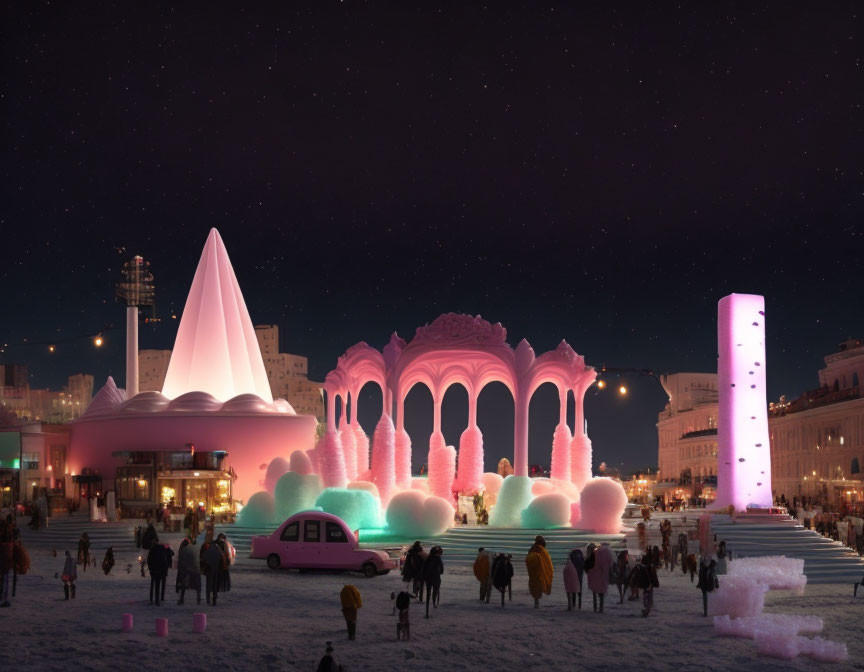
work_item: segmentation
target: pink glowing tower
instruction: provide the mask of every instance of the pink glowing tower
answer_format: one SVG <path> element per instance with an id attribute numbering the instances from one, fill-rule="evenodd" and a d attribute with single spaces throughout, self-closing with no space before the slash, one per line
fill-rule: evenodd
<path id="1" fill-rule="evenodd" d="M 716 507 L 723 508 L 734 505 L 736 511 L 744 511 L 748 506 L 763 508 L 772 505 L 770 449 L 766 402 L 765 323 L 764 297 L 758 295 L 732 294 L 721 299 L 718 305 L 718 378 L 719 400 L 718 435 L 718 482 Z"/>

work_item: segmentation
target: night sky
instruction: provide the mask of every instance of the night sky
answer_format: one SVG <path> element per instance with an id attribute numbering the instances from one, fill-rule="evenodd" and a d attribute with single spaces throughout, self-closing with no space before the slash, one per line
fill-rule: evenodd
<path id="1" fill-rule="evenodd" d="M 0 188 L 0 343 L 63 341 L 52 356 L 45 346 L 9 346 L 3 361 L 29 364 L 32 385 L 60 387 L 76 371 L 123 380 L 123 330 L 106 331 L 107 345 L 98 351 L 82 336 L 125 320 L 112 295 L 122 262 L 136 253 L 153 263 L 161 323 L 142 329 L 141 348 L 170 348 L 208 228 L 216 226 L 224 238 L 254 322 L 279 324 L 285 350 L 309 356 L 311 376 L 321 380 L 345 349 L 360 339 L 382 347 L 394 329 L 405 338 L 444 311 L 467 312 L 504 324 L 514 347 L 524 336 L 540 354 L 564 338 L 593 365 L 648 368 L 661 372 L 716 370 L 716 302 L 731 291 L 766 295 L 769 399 L 815 387 L 822 358 L 848 336 L 864 336 L 861 290 L 864 243 L 864 90 L 861 16 L 855 3 L 699 3 L 606 7 L 607 3 L 525 4 L 316 2 L 265 9 L 202 3 L 7 3 L 2 24 L 2 184 Z M 596 459 L 631 468 L 656 464 L 656 417 L 666 398 L 654 379 L 633 378 L 627 400 L 607 391 L 588 397 L 586 411 Z M 512 400 L 492 388 L 481 397 L 480 424 L 486 436 L 487 463 L 512 452 Z M 532 403 L 531 460 L 547 464 L 557 412 L 555 391 L 542 387 Z M 422 454 L 431 428 L 431 397 L 417 389 L 410 395 L 408 429 Z M 468 420 L 457 389 L 444 401 L 445 436 L 453 444 Z M 376 397 L 360 416 L 371 433 Z"/>

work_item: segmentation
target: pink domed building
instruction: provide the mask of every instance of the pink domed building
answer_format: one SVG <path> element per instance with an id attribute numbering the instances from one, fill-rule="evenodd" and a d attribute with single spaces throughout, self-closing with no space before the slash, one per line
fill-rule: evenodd
<path id="1" fill-rule="evenodd" d="M 190 289 L 161 394 L 152 390 L 128 397 L 110 378 L 94 398 L 85 414 L 72 423 L 68 470 L 77 483 L 99 483 L 98 489 L 111 490 L 113 480 L 119 505 L 128 513 L 171 502 L 178 507 L 193 506 L 203 502 L 208 511 L 226 512 L 232 508 L 232 499 L 244 501 L 261 488 L 267 465 L 273 458 L 314 448 L 317 421 L 314 416 L 298 415 L 285 399 L 273 399 L 255 332 L 225 247 L 216 229 L 211 229 Z"/>

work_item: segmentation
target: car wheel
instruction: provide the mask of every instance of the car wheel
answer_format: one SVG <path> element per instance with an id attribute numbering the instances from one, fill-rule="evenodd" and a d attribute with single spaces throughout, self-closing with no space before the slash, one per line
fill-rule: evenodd
<path id="1" fill-rule="evenodd" d="M 377 575 L 377 568 L 373 563 L 369 562 L 364 564 L 361 568 L 361 571 L 366 578 L 371 578 Z"/>
<path id="2" fill-rule="evenodd" d="M 267 561 L 267 565 L 271 570 L 275 570 L 280 568 L 281 564 L 280 558 L 278 554 L 273 553 L 268 556 Z"/>
<path id="3" fill-rule="evenodd" d="M 386 575 L 390 573 L 390 572 L 389 568 L 388 570 L 384 570 L 378 573 L 380 575 Z"/>

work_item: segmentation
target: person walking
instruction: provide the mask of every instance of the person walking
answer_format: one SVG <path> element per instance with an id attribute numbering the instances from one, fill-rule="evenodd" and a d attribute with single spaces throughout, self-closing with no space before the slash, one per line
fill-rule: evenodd
<path id="1" fill-rule="evenodd" d="M 628 578 L 630 573 L 629 562 L 629 554 L 626 549 L 619 552 L 616 559 L 614 571 L 615 580 L 619 595 L 619 604 L 623 604 L 624 598 L 626 591 Z"/>
<path id="2" fill-rule="evenodd" d="M 653 591 L 655 587 L 659 587 L 659 582 L 657 574 L 657 567 L 653 558 L 646 554 L 638 568 L 637 577 L 637 586 L 643 590 L 643 605 L 642 616 L 647 618 L 653 606 Z"/>
<path id="3" fill-rule="evenodd" d="M 584 561 L 580 550 L 574 549 L 570 554 L 565 564 L 563 572 L 563 578 L 568 604 L 567 611 L 573 610 L 576 606 L 578 597 L 578 606 L 581 610 L 582 565 L 584 567 Z"/>
<path id="4" fill-rule="evenodd" d="M 343 669 L 342 665 L 338 663 L 334 655 L 334 649 L 331 641 L 326 641 L 325 655 L 321 658 L 315 672 L 341 672 Z"/>
<path id="5" fill-rule="evenodd" d="M 406 555 L 402 570 L 402 577 L 404 582 L 412 584 L 412 597 L 419 598 L 420 603 L 423 601 L 422 578 L 422 568 L 426 555 L 419 540 L 417 540 L 408 551 Z"/>
<path id="6" fill-rule="evenodd" d="M 441 578 L 444 570 L 442 556 L 443 550 L 441 546 L 433 546 L 423 564 L 422 573 L 422 579 L 426 595 L 426 618 L 429 619 L 429 608 L 430 604 L 436 609 L 440 599 L 440 592 Z"/>
<path id="7" fill-rule="evenodd" d="M 677 561 L 681 563 L 682 573 L 686 575 L 686 558 L 689 554 L 689 542 L 686 533 L 682 532 L 678 536 L 676 547 Z"/>
<path id="8" fill-rule="evenodd" d="M 342 612 L 346 622 L 348 637 L 349 640 L 356 640 L 356 632 L 358 609 L 362 607 L 362 598 L 358 589 L 353 585 L 345 585 L 340 593 L 340 600 L 342 608 Z"/>
<path id="9" fill-rule="evenodd" d="M 224 568 L 226 561 L 225 557 L 219 545 L 215 543 L 210 543 L 202 548 L 203 552 L 201 555 L 202 563 L 202 569 L 206 576 L 206 599 L 207 603 L 216 606 L 219 586 L 219 577 Z"/>
<path id="10" fill-rule="evenodd" d="M 720 541 L 717 549 L 716 572 L 719 575 L 724 575 L 728 572 L 727 561 L 731 559 L 731 554 L 727 549 L 725 541 Z"/>
<path id="11" fill-rule="evenodd" d="M 17 576 L 26 574 L 30 567 L 30 558 L 28 553 L 22 542 L 19 530 L 15 529 L 13 532 L 13 546 L 12 550 L 13 554 L 12 575 L 12 585 L 11 594 L 14 599 L 17 588 Z"/>
<path id="12" fill-rule="evenodd" d="M 509 592 L 510 599 L 512 600 L 512 578 L 514 574 L 510 555 L 503 553 L 499 553 L 493 561 L 491 570 L 493 587 L 501 592 L 501 606 L 504 607 L 505 603 L 505 594 Z"/>
<path id="13" fill-rule="evenodd" d="M 142 536 L 142 549 L 150 551 L 157 542 L 158 544 L 158 535 L 152 523 L 148 523 L 147 527 Z"/>
<path id="14" fill-rule="evenodd" d="M 551 588 L 554 575 L 554 570 L 551 559 L 547 550 L 545 538 L 541 535 L 537 535 L 532 546 L 529 550 L 525 560 L 529 578 L 529 591 L 534 600 L 534 608 L 539 608 L 539 602 L 543 594 L 551 595 Z"/>
<path id="15" fill-rule="evenodd" d="M 482 547 L 478 549 L 478 554 L 474 562 L 473 569 L 475 577 L 480 582 L 480 600 L 489 603 L 491 595 L 492 585 L 492 580 L 490 554 Z"/>
<path id="16" fill-rule="evenodd" d="M 154 603 L 154 596 L 156 606 L 160 606 L 161 600 L 164 599 L 164 588 L 168 570 L 168 558 L 166 547 L 158 543 L 154 543 L 148 553 L 147 564 L 151 578 L 149 600 L 150 605 Z"/>
<path id="17" fill-rule="evenodd" d="M 77 557 L 77 562 L 79 565 L 83 565 L 83 571 L 86 572 L 87 567 L 90 563 L 90 541 L 87 532 L 83 532 L 78 542 Z"/>
<path id="18" fill-rule="evenodd" d="M 585 564 L 588 586 L 592 593 L 594 612 L 603 613 L 605 595 L 608 589 L 612 558 L 608 543 L 604 543 L 597 547 L 593 544 L 589 544 L 589 554 Z"/>
<path id="19" fill-rule="evenodd" d="M 109 547 L 107 550 L 102 563 L 102 568 L 106 576 L 109 574 L 115 563 L 113 551 L 113 547 Z"/>
<path id="20" fill-rule="evenodd" d="M 717 578 L 716 568 L 717 564 L 715 560 L 706 555 L 701 557 L 699 565 L 699 577 L 697 587 L 702 591 L 703 607 L 703 617 L 707 617 L 708 613 L 708 593 L 712 592 L 715 588 L 719 587 L 719 582 Z"/>
<path id="21" fill-rule="evenodd" d="M 71 599 L 75 599 L 76 591 L 75 581 L 77 580 L 77 573 L 76 560 L 72 556 L 68 550 L 66 550 L 63 571 L 61 577 L 64 587 L 65 600 L 69 600 L 71 594 Z"/>
<path id="22" fill-rule="evenodd" d="M 197 598 L 197 604 L 201 603 L 201 573 L 199 560 L 195 551 L 189 540 L 184 538 L 180 546 L 178 554 L 178 569 L 179 591 L 180 596 L 178 601 L 178 605 L 184 604 L 185 593 L 187 589 L 195 591 Z"/>
<path id="23" fill-rule="evenodd" d="M 233 548 L 228 541 L 225 533 L 220 533 L 215 543 L 220 547 L 225 557 L 224 569 L 220 572 L 219 581 L 219 592 L 228 592 L 231 588 L 230 566 L 232 562 Z"/>

